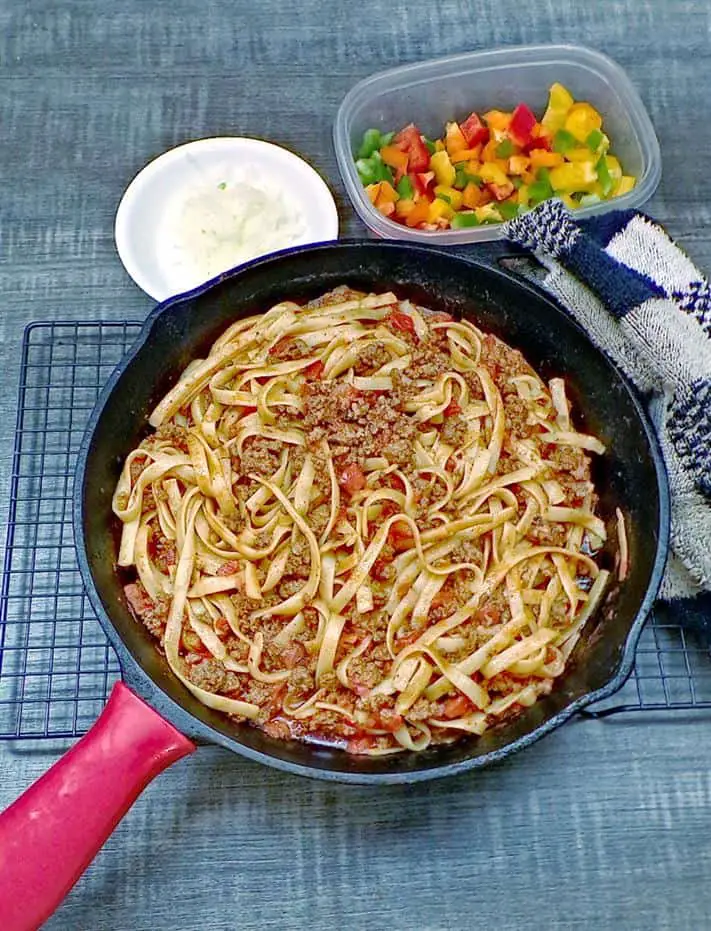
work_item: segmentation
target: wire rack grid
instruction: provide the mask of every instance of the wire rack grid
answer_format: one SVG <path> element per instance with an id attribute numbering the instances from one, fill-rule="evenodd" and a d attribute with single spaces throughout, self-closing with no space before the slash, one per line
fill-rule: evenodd
<path id="1" fill-rule="evenodd" d="M 0 740 L 75 737 L 85 732 L 101 710 L 112 685 L 121 673 L 116 658 L 90 607 L 76 564 L 71 515 L 72 486 L 76 457 L 88 416 L 103 385 L 140 330 L 139 322 L 39 323 L 28 325 L 23 338 L 15 443 L 13 455 L 4 572 L 0 593 Z M 621 711 L 711 708 L 711 658 L 701 642 L 656 614 L 645 627 L 637 650 L 635 670 L 627 684 L 613 697 L 587 711 L 597 717 Z"/>

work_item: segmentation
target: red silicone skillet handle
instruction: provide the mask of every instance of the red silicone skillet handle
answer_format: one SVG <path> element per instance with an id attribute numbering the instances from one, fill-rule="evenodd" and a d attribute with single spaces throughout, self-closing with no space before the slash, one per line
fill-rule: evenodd
<path id="1" fill-rule="evenodd" d="M 0 928 L 4 931 L 34 931 L 51 915 L 87 867 L 125 813 L 148 783 L 172 763 L 195 750 L 195 746 L 119 681 L 114 687 L 106 707 L 90 731 L 59 761 L 0 816 Z"/>

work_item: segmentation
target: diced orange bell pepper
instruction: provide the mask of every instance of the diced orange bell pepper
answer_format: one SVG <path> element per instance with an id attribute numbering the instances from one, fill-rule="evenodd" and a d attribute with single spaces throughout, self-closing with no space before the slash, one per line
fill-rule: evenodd
<path id="1" fill-rule="evenodd" d="M 530 155 L 530 163 L 533 168 L 537 169 L 541 167 L 554 168 L 564 163 L 564 158 L 561 153 L 548 151 L 545 149 L 532 149 Z"/>
<path id="2" fill-rule="evenodd" d="M 462 193 L 462 205 L 471 209 L 481 206 L 486 203 L 491 199 L 490 193 L 480 188 L 472 182 L 469 182 Z"/>
<path id="3" fill-rule="evenodd" d="M 529 167 L 531 160 L 528 156 L 522 155 L 517 155 L 509 157 L 508 169 L 510 174 L 515 175 L 522 175 Z"/>
<path id="4" fill-rule="evenodd" d="M 395 203 L 399 198 L 398 193 L 388 181 L 382 181 L 380 184 L 380 188 L 376 200 L 376 206 L 386 203 Z"/>
<path id="5" fill-rule="evenodd" d="M 478 146 L 472 149 L 466 149 L 453 152 L 450 157 L 453 163 L 459 163 L 471 160 L 477 160 L 481 153 L 481 146 Z"/>
<path id="6" fill-rule="evenodd" d="M 407 172 L 409 156 L 407 152 L 403 151 L 395 146 L 392 145 L 383 147 L 380 151 L 380 156 L 385 164 L 393 168 L 398 172 L 403 174 Z"/>
<path id="7" fill-rule="evenodd" d="M 416 227 L 421 223 L 427 222 L 429 211 L 430 202 L 426 199 L 422 199 L 415 204 L 413 209 L 408 214 L 405 220 L 407 226 L 412 228 Z"/>
<path id="8" fill-rule="evenodd" d="M 462 151 L 467 149 L 467 143 L 458 123 L 453 121 L 446 123 L 445 140 L 445 147 L 450 157 L 456 152 Z"/>
<path id="9" fill-rule="evenodd" d="M 381 201 L 383 202 L 376 203 L 376 207 L 381 213 L 387 217 L 392 216 L 395 212 L 395 203 L 390 201 Z"/>
<path id="10" fill-rule="evenodd" d="M 510 124 L 512 115 L 511 113 L 497 110 L 491 110 L 483 114 L 482 118 L 489 128 L 495 130 L 506 130 Z"/>
<path id="11" fill-rule="evenodd" d="M 366 192 L 371 203 L 375 204 L 379 193 L 380 189 L 381 182 L 377 182 L 369 185 L 365 188 Z"/>

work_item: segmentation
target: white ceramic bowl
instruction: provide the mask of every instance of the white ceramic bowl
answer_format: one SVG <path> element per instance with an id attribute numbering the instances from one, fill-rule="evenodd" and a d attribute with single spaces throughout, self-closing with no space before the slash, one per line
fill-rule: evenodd
<path id="1" fill-rule="evenodd" d="M 251 259 L 285 248 L 336 239 L 338 235 L 338 218 L 334 200 L 325 182 L 309 164 L 288 150 L 268 142 L 244 137 L 217 137 L 198 140 L 173 148 L 148 164 L 130 183 L 119 205 L 115 221 L 115 243 L 123 265 L 138 286 L 158 301 L 191 289 Z"/>

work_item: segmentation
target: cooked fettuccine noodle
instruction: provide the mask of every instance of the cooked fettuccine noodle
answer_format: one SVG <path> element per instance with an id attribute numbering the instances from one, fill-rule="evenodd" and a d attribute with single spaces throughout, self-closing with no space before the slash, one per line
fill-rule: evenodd
<path id="1" fill-rule="evenodd" d="M 125 460 L 112 503 L 122 528 L 118 565 L 132 576 L 124 590 L 133 612 L 159 640 L 171 670 L 202 703 L 282 738 L 328 741 L 356 753 L 385 754 L 481 734 L 549 692 L 601 597 L 609 574 L 592 558 L 607 538 L 590 475 L 588 452 L 603 453 L 599 439 L 575 431 L 562 379 L 545 384 L 517 352 L 471 323 L 424 309 L 391 293 L 365 295 L 343 287 L 303 306 L 288 301 L 232 325 L 215 342 L 206 358 L 192 362 L 149 417 L 153 431 Z"/>

